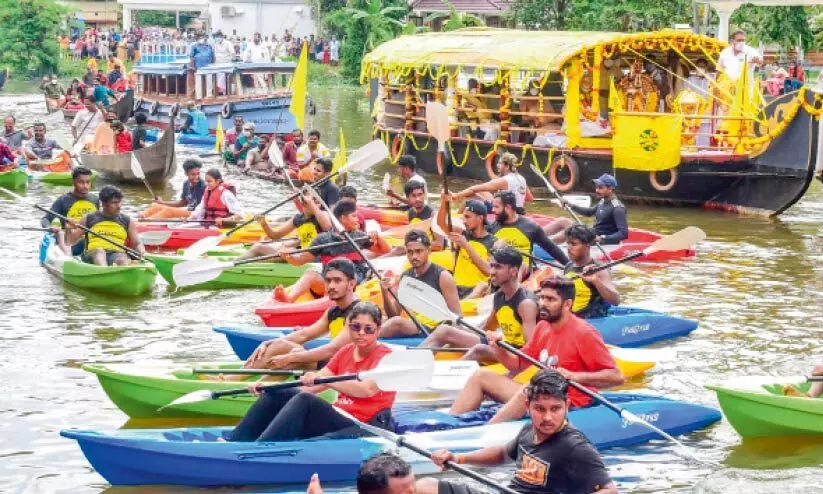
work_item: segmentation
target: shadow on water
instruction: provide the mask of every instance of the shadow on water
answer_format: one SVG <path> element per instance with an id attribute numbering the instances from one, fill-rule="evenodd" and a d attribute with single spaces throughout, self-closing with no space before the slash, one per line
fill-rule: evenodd
<path id="1" fill-rule="evenodd" d="M 792 437 L 747 438 L 738 445 L 733 447 L 724 462 L 725 465 L 734 468 L 764 470 L 812 467 L 823 465 L 823 437 Z"/>

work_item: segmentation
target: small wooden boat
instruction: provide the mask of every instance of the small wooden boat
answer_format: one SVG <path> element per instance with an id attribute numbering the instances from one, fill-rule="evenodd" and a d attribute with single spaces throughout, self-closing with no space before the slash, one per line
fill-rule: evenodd
<path id="1" fill-rule="evenodd" d="M 8 68 L 4 68 L 0 70 L 0 91 L 4 88 L 6 81 L 8 77 L 9 70 Z"/>
<path id="2" fill-rule="evenodd" d="M 84 166 L 104 174 L 109 178 L 118 181 L 136 183 L 142 183 L 142 181 L 132 173 L 131 166 L 132 155 L 136 156 L 148 181 L 153 182 L 162 182 L 173 176 L 176 170 L 175 149 L 175 140 L 173 132 L 165 132 L 155 144 L 139 150 L 125 153 L 100 155 L 81 153 L 80 160 Z"/>
<path id="3" fill-rule="evenodd" d="M 122 122 L 126 122 L 131 117 L 134 104 L 133 91 L 127 91 L 124 96 L 106 109 L 116 114 L 118 119 Z M 84 105 L 65 105 L 61 107 L 57 106 L 54 101 L 46 97 L 47 112 L 51 113 L 58 110 L 62 111 L 66 119 L 73 119 L 79 111 L 83 109 Z"/>

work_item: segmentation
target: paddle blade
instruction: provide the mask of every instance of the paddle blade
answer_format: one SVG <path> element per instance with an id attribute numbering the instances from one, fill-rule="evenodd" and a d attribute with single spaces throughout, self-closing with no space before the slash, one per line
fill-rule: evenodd
<path id="1" fill-rule="evenodd" d="M 62 132 L 55 132 L 51 134 L 51 135 L 62 149 L 71 153 L 72 151 L 72 144 L 66 135 Z"/>
<path id="2" fill-rule="evenodd" d="M 408 392 L 425 390 L 430 385 L 434 371 L 434 356 L 432 352 L 410 351 L 396 351 L 384 356 L 377 368 L 359 373 L 359 380 L 373 380 L 382 391 L 393 391 Z"/>
<path id="3" fill-rule="evenodd" d="M 458 316 L 450 311 L 445 299 L 442 294 L 430 286 L 423 282 L 407 276 L 401 279 L 398 289 L 398 296 L 400 303 L 409 309 L 435 322 L 450 321 L 456 320 Z"/>
<path id="4" fill-rule="evenodd" d="M 388 192 L 391 188 L 391 176 L 389 172 L 386 172 L 383 178 L 382 187 L 383 191 Z"/>
<path id="5" fill-rule="evenodd" d="M 284 166 L 284 159 L 281 151 L 279 147 L 275 141 L 269 148 L 269 161 L 275 168 L 282 169 Z"/>
<path id="6" fill-rule="evenodd" d="M 438 142 L 442 149 L 444 143 L 449 139 L 450 135 L 448 108 L 440 102 L 431 101 L 426 103 L 425 115 L 427 127 L 429 132 Z"/>
<path id="7" fill-rule="evenodd" d="M 218 246 L 219 243 L 225 238 L 225 234 L 215 236 L 205 237 L 197 241 L 184 251 L 183 256 L 188 259 L 197 259 L 210 250 Z"/>
<path id="8" fill-rule="evenodd" d="M 212 259 L 197 259 L 174 265 L 172 269 L 172 277 L 176 286 L 183 287 L 195 285 L 208 282 L 213 280 L 220 276 L 223 271 L 234 266 L 232 262 L 223 262 Z"/>
<path id="9" fill-rule="evenodd" d="M 662 251 L 675 251 L 688 249 L 706 238 L 705 232 L 698 227 L 690 226 L 679 231 L 664 237 L 656 241 L 647 248 L 642 251 L 645 256 L 655 252 Z"/>
<path id="10" fill-rule="evenodd" d="M 23 201 L 26 199 L 22 196 L 4 187 L 0 187 L 0 191 L 1 191 L 11 196 L 15 199 Z"/>
<path id="11" fill-rule="evenodd" d="M 41 119 L 40 118 L 40 122 L 48 126 L 59 123 L 64 121 L 65 116 L 61 109 L 57 111 L 50 113 Z"/>
<path id="12" fill-rule="evenodd" d="M 139 161 L 135 153 L 131 153 L 131 160 L 130 162 L 132 174 L 137 178 L 142 180 L 145 179 L 145 174 Z"/>
<path id="13" fill-rule="evenodd" d="M 170 231 L 150 231 L 144 232 L 139 234 L 139 238 L 142 244 L 146 246 L 162 246 L 168 241 L 172 234 Z"/>
<path id="14" fill-rule="evenodd" d="M 584 208 L 587 208 L 591 206 L 591 199 L 589 196 L 581 195 L 566 195 L 562 197 L 571 205 Z M 558 206 L 562 206 L 559 200 L 555 199 L 550 200 L 554 205 Z"/>
<path id="15" fill-rule="evenodd" d="M 367 170 L 373 166 L 389 158 L 389 150 L 382 140 L 377 139 L 357 149 L 351 153 L 345 167 L 341 168 L 339 172 L 350 171 L 361 172 Z"/>
<path id="16" fill-rule="evenodd" d="M 179 405 L 195 403 L 212 400 L 213 396 L 212 391 L 206 390 L 199 390 L 197 391 L 191 392 L 178 398 L 158 409 L 158 411 L 162 411 L 163 409 Z"/>

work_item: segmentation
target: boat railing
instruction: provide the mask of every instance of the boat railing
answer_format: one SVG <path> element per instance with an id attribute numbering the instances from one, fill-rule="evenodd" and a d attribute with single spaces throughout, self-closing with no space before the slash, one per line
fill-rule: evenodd
<path id="1" fill-rule="evenodd" d="M 182 60 L 187 60 L 190 46 L 185 42 L 142 41 L 139 46 L 140 50 L 140 58 L 137 65 L 154 64 L 162 64 Z"/>

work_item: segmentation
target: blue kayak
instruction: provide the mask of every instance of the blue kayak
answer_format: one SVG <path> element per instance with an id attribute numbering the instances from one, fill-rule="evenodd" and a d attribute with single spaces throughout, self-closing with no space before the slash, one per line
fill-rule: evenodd
<path id="1" fill-rule="evenodd" d="M 207 135 L 187 134 L 177 133 L 177 143 L 192 146 L 202 146 L 213 147 L 215 144 L 215 135 Z M 156 142 L 159 136 L 159 130 L 155 128 L 146 129 L 146 142 Z"/>
<path id="2" fill-rule="evenodd" d="M 662 313 L 632 307 L 611 307 L 608 317 L 592 318 L 588 320 L 603 336 L 605 343 L 625 347 L 637 347 L 668 339 L 687 335 L 696 329 L 698 325 L 696 321 L 667 315 Z M 245 360 L 261 342 L 287 334 L 292 328 L 240 328 L 224 326 L 213 327 L 216 332 L 224 334 L 238 357 Z M 423 337 L 410 337 L 385 340 L 386 343 L 408 346 L 418 346 Z M 320 338 L 307 343 L 306 347 L 311 348 L 327 343 L 328 339 Z"/>
<path id="3" fill-rule="evenodd" d="M 306 484 L 314 472 L 325 482 L 354 482 L 361 461 L 383 450 L 395 450 L 394 445 L 378 438 L 339 439 L 319 438 L 305 441 L 248 443 L 226 442 L 232 428 L 214 427 L 208 428 L 158 429 L 125 429 L 110 432 L 63 430 L 60 435 L 76 440 L 90 463 L 112 485 L 169 484 L 205 486 L 253 484 Z M 513 438 L 525 422 L 519 421 L 490 425 L 484 425 L 492 410 L 486 409 L 459 417 L 453 417 L 441 412 L 401 406 L 394 409 L 399 431 L 417 431 L 411 437 L 415 443 L 431 451 L 444 448 L 454 451 L 469 451 L 487 446 L 504 444 Z M 700 429 L 720 420 L 721 414 L 714 408 L 648 395 L 604 393 L 607 398 L 672 434 L 682 434 Z M 601 405 L 570 411 L 569 420 L 600 449 L 636 445 L 658 437 L 642 426 L 627 423 L 619 416 Z M 403 454 L 418 474 L 435 472 L 433 465 L 422 457 L 403 449 Z"/>

